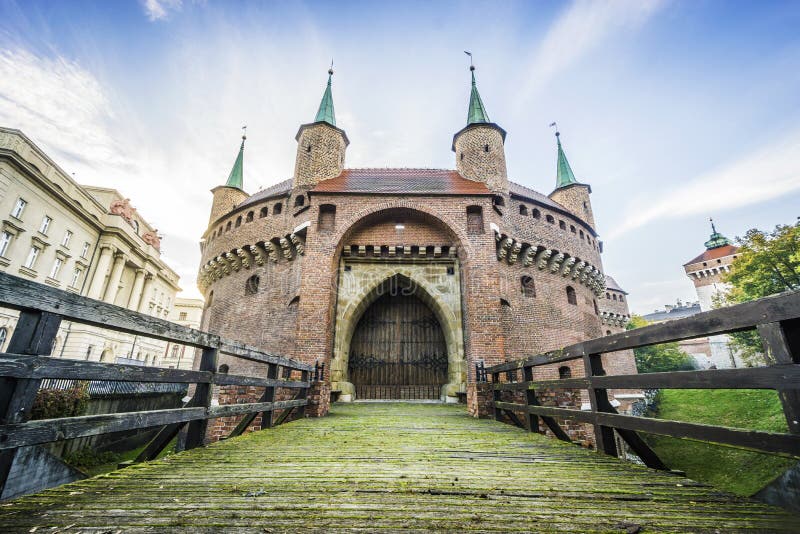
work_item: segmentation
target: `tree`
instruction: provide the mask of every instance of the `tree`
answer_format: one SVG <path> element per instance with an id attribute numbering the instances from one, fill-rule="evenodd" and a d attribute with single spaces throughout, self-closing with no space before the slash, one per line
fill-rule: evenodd
<path id="1" fill-rule="evenodd" d="M 682 350 L 679 346 L 677 342 L 671 342 L 634 349 L 635 359 L 639 373 L 644 373 L 691 370 L 696 368 L 693 358 Z M 640 316 L 633 315 L 626 329 L 630 330 L 648 325 L 649 323 Z"/>
<path id="2" fill-rule="evenodd" d="M 731 285 L 731 289 L 721 297 L 719 304 L 728 304 L 744 302 L 791 290 L 800 290 L 800 221 L 794 225 L 777 225 L 773 231 L 768 233 L 757 229 L 751 229 L 741 238 L 737 237 L 735 241 L 739 248 L 731 267 L 731 271 L 723 276 L 723 280 Z M 763 349 L 760 338 L 754 329 L 730 334 L 732 348 L 737 351 L 744 360 L 751 365 L 761 363 L 761 353 Z"/>

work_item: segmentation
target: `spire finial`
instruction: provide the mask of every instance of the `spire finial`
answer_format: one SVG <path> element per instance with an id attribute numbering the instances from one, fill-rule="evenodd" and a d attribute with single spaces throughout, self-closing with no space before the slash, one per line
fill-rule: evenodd
<path id="1" fill-rule="evenodd" d="M 471 84 L 472 84 L 468 112 L 468 125 L 478 123 L 490 123 L 491 121 L 488 116 L 477 88 L 474 71 L 475 71 L 475 67 L 472 61 L 472 53 L 468 51 L 464 51 L 470 58 Z"/>
<path id="2" fill-rule="evenodd" d="M 247 125 L 243 125 L 241 129 L 242 129 L 242 147 L 244 143 L 244 142 L 247 138 L 246 133 Z"/>
<path id="3" fill-rule="evenodd" d="M 560 136 L 560 133 L 558 129 L 557 123 L 555 121 L 553 122 L 548 126 L 555 129 L 555 135 L 557 138 L 557 140 Z M 560 138 L 559 141 L 560 143 Z"/>
<path id="4" fill-rule="evenodd" d="M 326 89 L 323 95 L 317 114 L 315 118 L 315 122 L 325 122 L 333 126 L 336 126 L 334 106 L 333 104 L 332 91 L 331 84 L 332 86 L 333 64 L 333 60 L 332 58 L 330 67 L 328 71 L 329 76 Z"/>
<path id="5" fill-rule="evenodd" d="M 556 130 L 555 134 L 557 139 L 557 180 L 556 189 L 557 189 L 578 183 L 570 166 L 560 141 L 560 133 L 557 127 L 557 123 L 553 122 L 548 126 L 555 128 Z"/>
<path id="6" fill-rule="evenodd" d="M 334 73 L 333 67 L 334 63 L 333 58 L 332 57 L 328 72 L 329 76 L 329 84 L 330 82 L 330 78 Z"/>
<path id="7" fill-rule="evenodd" d="M 243 189 L 243 155 L 244 145 L 246 138 L 246 130 L 247 126 L 242 126 L 242 140 L 239 152 L 226 182 L 226 186 L 230 187 L 234 187 L 239 189 Z"/>
<path id="8" fill-rule="evenodd" d="M 464 51 L 465 54 L 469 56 L 470 60 L 470 71 L 474 71 L 475 69 L 475 67 L 473 63 L 473 58 L 472 53 L 468 51 Z M 473 77 L 473 84 L 474 82 L 474 75 Z"/>
<path id="9" fill-rule="evenodd" d="M 711 224 L 712 229 L 712 233 L 716 234 L 717 232 L 715 228 L 715 224 L 714 223 L 713 218 L 709 218 L 709 220 Z"/>

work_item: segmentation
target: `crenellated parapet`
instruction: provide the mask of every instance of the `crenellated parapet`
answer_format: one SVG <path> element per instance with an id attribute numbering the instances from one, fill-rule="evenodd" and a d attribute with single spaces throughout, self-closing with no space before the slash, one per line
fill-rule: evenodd
<path id="1" fill-rule="evenodd" d="M 533 244 L 517 240 L 495 230 L 495 240 L 497 257 L 499 261 L 512 265 L 519 261 L 525 268 L 535 265 L 538 270 L 573 280 L 586 286 L 597 296 L 601 296 L 605 290 L 605 276 L 599 268 L 570 254 L 541 245 Z"/>
<path id="2" fill-rule="evenodd" d="M 232 273 L 249 269 L 255 265 L 262 266 L 268 261 L 275 263 L 279 262 L 279 252 L 286 261 L 291 261 L 305 254 L 305 242 L 303 236 L 293 233 L 283 237 L 275 237 L 269 240 L 262 241 L 252 244 L 243 245 L 228 252 L 223 252 L 207 261 L 200 269 L 198 273 L 198 282 L 201 290 L 204 291 L 217 280 Z"/>
<path id="3" fill-rule="evenodd" d="M 631 316 L 605 311 L 600 312 L 601 321 L 604 325 L 619 327 L 623 328 L 627 326 Z"/>

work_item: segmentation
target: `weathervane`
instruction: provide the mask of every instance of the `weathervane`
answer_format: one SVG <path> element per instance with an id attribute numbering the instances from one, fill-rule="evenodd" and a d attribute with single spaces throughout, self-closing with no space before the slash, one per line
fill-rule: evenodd
<path id="1" fill-rule="evenodd" d="M 241 127 L 243 132 L 242 137 L 243 140 L 246 140 L 246 132 L 247 126 L 245 125 Z"/>
<path id="2" fill-rule="evenodd" d="M 334 61 L 332 57 L 328 73 L 331 75 L 334 73 L 333 69 Z"/>
<path id="3" fill-rule="evenodd" d="M 468 51 L 464 51 L 464 53 L 470 57 L 470 70 L 472 71 L 476 70 L 475 69 L 473 62 L 473 58 L 472 53 Z"/>
<path id="4" fill-rule="evenodd" d="M 548 126 L 555 129 L 555 133 L 556 137 L 560 136 L 560 133 L 557 126 L 557 124 L 555 121 L 551 123 Z"/>
<path id="5" fill-rule="evenodd" d="M 711 224 L 712 229 L 712 233 L 717 233 L 715 228 L 715 224 L 714 223 L 713 218 L 709 218 L 709 220 Z"/>

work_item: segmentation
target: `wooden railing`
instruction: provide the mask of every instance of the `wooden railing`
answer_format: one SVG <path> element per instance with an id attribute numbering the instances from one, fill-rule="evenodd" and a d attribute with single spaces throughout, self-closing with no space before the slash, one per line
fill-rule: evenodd
<path id="1" fill-rule="evenodd" d="M 494 415 L 497 420 L 507 419 L 532 431 L 539 431 L 539 418 L 555 436 L 567 442 L 570 438 L 554 417 L 561 417 L 593 425 L 596 449 L 610 455 L 618 455 L 614 430 L 648 467 L 668 469 L 637 433 L 641 432 L 702 441 L 755 451 L 800 458 L 800 292 L 793 292 L 703 313 L 687 318 L 637 329 L 568 346 L 560 350 L 486 368 L 484 373 L 492 377 Z M 774 433 L 619 414 L 609 401 L 608 389 L 770 389 L 778 392 L 788 426 L 788 433 Z M 756 328 L 763 343 L 766 367 L 689 371 L 607 376 L 603 368 L 602 355 L 662 343 L 747 330 Z M 543 388 L 587 390 L 591 410 L 541 406 L 535 393 Z M 534 380 L 534 367 L 582 359 L 585 377 L 553 380 Z M 503 402 L 503 391 L 525 392 L 525 403 Z M 519 369 L 522 376 L 514 378 Z"/>
<path id="2" fill-rule="evenodd" d="M 17 448 L 127 430 L 162 427 L 138 457 L 137 461 L 153 460 L 186 426 L 185 449 L 203 445 L 209 419 L 230 416 L 244 416 L 230 436 L 239 435 L 262 413 L 262 427 L 273 426 L 273 411 L 285 410 L 275 424 L 285 421 L 291 410 L 298 409 L 301 415 L 306 404 L 312 366 L 257 350 L 237 342 L 50 287 L 0 272 L 0 307 L 19 310 L 19 319 L 4 354 L 0 352 L 0 495 L 4 488 Z M 194 396 L 181 408 L 154 410 L 39 420 L 30 420 L 31 409 L 43 379 L 91 380 L 150 383 L 194 384 Z M 48 357 L 62 321 L 70 321 L 195 347 L 202 350 L 198 371 L 60 359 Z M 259 402 L 212 406 L 212 387 L 216 386 L 263 386 L 264 392 Z M 225 354 L 264 365 L 266 376 L 241 376 L 218 372 L 218 354 Z M 275 401 L 276 388 L 290 388 L 296 391 L 294 400 Z M 293 372 L 299 373 L 299 380 L 280 379 Z"/>

